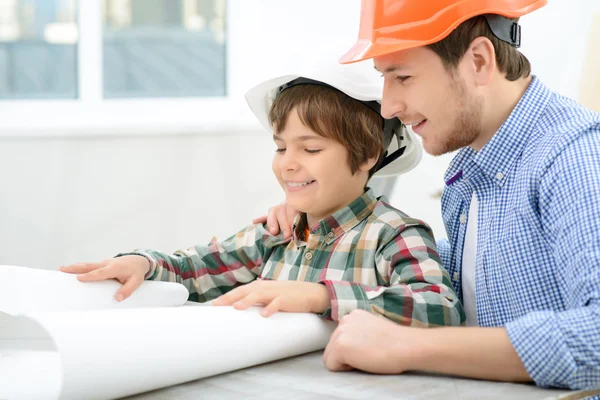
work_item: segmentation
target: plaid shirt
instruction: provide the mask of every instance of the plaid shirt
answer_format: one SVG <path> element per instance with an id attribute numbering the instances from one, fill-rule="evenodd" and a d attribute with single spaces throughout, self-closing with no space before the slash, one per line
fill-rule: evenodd
<path id="1" fill-rule="evenodd" d="M 290 280 L 320 283 L 327 287 L 332 305 L 322 316 L 336 321 L 354 309 L 363 309 L 386 317 L 401 324 L 423 327 L 462 324 L 466 317 L 446 271 L 442 267 L 430 228 L 421 221 L 409 217 L 388 205 L 385 198 L 376 199 L 369 188 L 362 196 L 313 227 L 306 242 L 305 237 L 306 217 L 301 213 L 295 220 L 293 238 L 284 240 L 281 235 L 273 236 L 260 224 L 250 226 L 220 243 L 214 239 L 206 246 L 197 246 L 170 254 L 149 250 L 127 253 L 143 255 L 151 261 L 151 268 L 146 279 L 180 282 L 188 288 L 191 300 L 202 302 L 212 300 L 238 286 L 257 279 Z"/>
<path id="2" fill-rule="evenodd" d="M 438 242 L 441 257 L 451 276 L 456 290 L 461 295 L 461 265 L 469 208 L 473 192 L 478 198 L 476 274 L 476 307 L 480 326 L 505 326 L 511 341 L 529 374 L 538 385 L 578 388 L 600 388 L 600 115 L 550 91 L 535 77 L 521 100 L 496 134 L 478 153 L 467 147 L 457 154 L 445 176 L 446 184 L 442 199 L 442 212 L 449 241 Z"/>

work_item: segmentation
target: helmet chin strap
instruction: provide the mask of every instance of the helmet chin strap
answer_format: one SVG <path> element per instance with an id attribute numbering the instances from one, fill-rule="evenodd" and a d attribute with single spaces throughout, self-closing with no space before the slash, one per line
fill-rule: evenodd
<path id="1" fill-rule="evenodd" d="M 402 122 L 397 118 L 396 117 L 389 119 L 383 119 L 384 123 L 383 129 L 385 150 L 384 153 L 384 159 L 378 167 L 376 171 L 380 170 L 399 158 L 406 150 L 406 146 L 401 147 L 402 140 L 404 140 L 403 132 L 406 128 Z M 363 103 L 381 115 L 381 104 L 375 101 L 363 102 Z M 390 154 L 387 153 L 388 149 L 394 138 L 396 138 L 398 148 Z"/>

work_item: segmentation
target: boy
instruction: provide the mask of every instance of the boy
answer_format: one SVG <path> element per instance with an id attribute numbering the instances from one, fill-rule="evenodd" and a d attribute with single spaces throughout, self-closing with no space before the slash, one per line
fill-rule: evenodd
<path id="1" fill-rule="evenodd" d="M 347 66 L 338 71 L 321 69 L 315 74 L 293 75 L 275 78 L 253 88 L 246 96 L 251 109 L 263 125 L 273 129 L 273 138 L 277 147 L 271 167 L 286 195 L 286 201 L 298 210 L 291 239 L 271 235 L 262 224 L 249 226 L 221 243 L 214 239 L 206 246 L 197 246 L 171 254 L 150 250 L 121 254 L 113 259 L 91 264 L 77 264 L 60 269 L 65 272 L 78 273 L 80 281 L 92 281 L 116 278 L 125 285 L 116 295 L 119 301 L 127 297 L 146 279 L 181 282 L 189 291 L 191 300 L 244 309 L 255 304 L 264 304 L 262 315 L 268 316 L 278 311 L 316 313 L 335 322 L 354 309 L 363 309 L 402 324 L 423 327 L 463 324 L 464 312 L 439 259 L 431 231 L 423 222 L 409 217 L 388 205 L 385 198 L 376 199 L 366 183 L 381 168 L 381 174 L 398 174 L 413 168 L 420 159 L 420 152 L 415 139 L 397 119 L 384 120 L 379 114 L 381 87 L 367 80 L 364 74 L 353 75 Z M 399 148 L 390 155 L 385 150 L 396 136 Z"/>

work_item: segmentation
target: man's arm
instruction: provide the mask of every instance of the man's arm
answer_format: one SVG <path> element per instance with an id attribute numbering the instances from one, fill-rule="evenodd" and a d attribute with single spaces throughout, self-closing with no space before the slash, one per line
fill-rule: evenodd
<path id="1" fill-rule="evenodd" d="M 552 252 L 555 281 L 539 282 L 540 285 L 560 285 L 550 293 L 559 294 L 563 309 L 536 311 L 510 322 L 505 326 L 512 344 L 530 375 L 538 385 L 564 387 L 575 389 L 600 389 L 600 129 L 596 128 L 586 132 L 565 147 L 560 148 L 561 143 L 557 142 L 557 156 L 545 169 L 537 189 L 539 216 L 538 224 L 543 231 Z"/>
<path id="2" fill-rule="evenodd" d="M 355 368 L 374 373 L 398 374 L 407 371 L 422 371 L 447 374 L 472 378 L 503 381 L 526 382 L 531 380 L 509 339 L 505 329 L 501 328 L 459 327 L 446 327 L 430 329 L 403 327 L 359 310 L 345 316 L 334 333 L 324 353 L 324 362 L 329 370 L 343 370 Z"/>

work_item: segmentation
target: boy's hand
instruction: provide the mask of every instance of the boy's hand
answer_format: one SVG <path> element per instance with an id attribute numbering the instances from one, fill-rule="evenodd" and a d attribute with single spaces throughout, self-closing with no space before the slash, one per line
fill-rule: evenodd
<path id="1" fill-rule="evenodd" d="M 212 301 L 212 305 L 219 306 L 233 305 L 235 309 L 244 310 L 251 306 L 261 304 L 265 306 L 261 313 L 262 316 L 267 317 L 279 311 L 294 312 L 321 313 L 325 312 L 330 305 L 329 293 L 324 285 L 316 283 L 291 281 L 258 280 L 249 284 L 243 285 Z"/>
<path id="2" fill-rule="evenodd" d="M 145 257 L 136 255 L 129 255 L 106 260 L 96 263 L 80 263 L 67 266 L 61 266 L 60 271 L 68 273 L 81 274 L 77 277 L 80 282 L 98 281 L 112 279 L 116 279 L 124 285 L 115 295 L 116 301 L 121 301 L 129 297 L 142 283 L 146 274 L 150 268 L 150 263 Z"/>
<path id="3" fill-rule="evenodd" d="M 278 234 L 280 230 L 284 233 L 284 238 L 287 239 L 292 236 L 292 224 L 298 212 L 298 211 L 290 207 L 285 202 L 278 205 L 270 208 L 269 207 L 268 216 L 257 217 L 253 221 L 254 224 L 267 222 L 267 226 L 270 233 L 274 235 Z"/>

